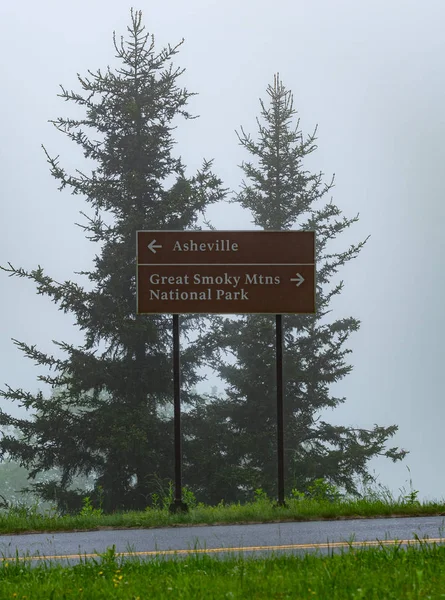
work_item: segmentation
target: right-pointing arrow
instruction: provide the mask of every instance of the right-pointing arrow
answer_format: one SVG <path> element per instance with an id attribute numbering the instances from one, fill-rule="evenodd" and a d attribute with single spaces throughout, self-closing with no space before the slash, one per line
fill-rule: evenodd
<path id="1" fill-rule="evenodd" d="M 296 285 L 297 287 L 301 285 L 304 281 L 304 279 L 300 273 L 297 273 L 296 276 L 296 278 L 291 278 L 290 281 L 294 281 L 297 282 Z"/>

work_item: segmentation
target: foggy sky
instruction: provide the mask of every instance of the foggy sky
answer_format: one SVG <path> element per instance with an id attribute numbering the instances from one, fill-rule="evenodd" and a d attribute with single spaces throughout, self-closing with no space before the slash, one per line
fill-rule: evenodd
<path id="1" fill-rule="evenodd" d="M 237 165 L 250 158 L 239 145 L 235 132 L 241 126 L 256 139 L 260 97 L 267 102 L 266 88 L 277 70 L 285 87 L 292 90 L 303 133 L 310 134 L 318 123 L 318 149 L 304 166 L 337 177 L 332 199 L 349 219 L 360 212 L 360 221 L 337 239 L 332 250 L 343 249 L 372 235 L 358 258 L 345 265 L 334 281 L 345 280 L 345 291 L 332 302 L 332 319 L 353 316 L 361 320 L 361 329 L 350 337 L 352 373 L 331 389 L 336 396 L 347 396 L 346 404 L 323 416 L 333 423 L 363 427 L 399 425 L 399 433 L 388 443 L 411 451 L 402 464 L 376 458 L 370 468 L 397 497 L 402 486 L 408 488 L 407 464 L 421 498 L 445 498 L 445 484 L 442 477 L 442 437 L 445 412 L 441 373 L 445 330 L 444 247 L 441 234 L 445 216 L 443 197 L 445 54 L 445 7 L 442 1 L 325 0 L 225 1 L 172 0 L 168 3 L 143 2 L 133 8 L 142 10 L 146 29 L 155 35 L 157 50 L 186 38 L 173 64 L 187 68 L 179 84 L 200 95 L 191 98 L 188 109 L 200 119 L 178 122 L 176 153 L 181 154 L 190 176 L 205 158 L 214 158 L 214 170 L 228 187 L 238 191 L 243 174 Z M 32 270 L 40 264 L 54 280 L 86 282 L 73 272 L 90 269 L 97 248 L 74 223 L 84 223 L 79 211 L 93 214 L 87 202 L 66 190 L 60 193 L 46 163 L 41 143 L 68 169 L 87 167 L 78 147 L 53 128 L 47 120 L 81 114 L 57 97 L 59 86 L 80 91 L 75 74 L 115 65 L 112 31 L 125 36 L 132 5 L 119 0 L 80 0 L 75 3 L 24 0 L 21 4 L 0 3 L 0 20 L 3 92 L 0 96 L 1 142 L 0 146 L 1 208 L 0 263 Z M 48 390 L 36 377 L 46 372 L 32 364 L 12 343 L 11 338 L 38 345 L 39 350 L 63 357 L 51 340 L 82 344 L 84 340 L 71 315 L 62 314 L 48 297 L 36 295 L 33 283 L 0 273 L 0 388 L 21 387 L 26 391 Z M 210 220 L 217 229 L 254 229 L 249 213 L 231 204 L 209 209 Z M 26 412 L 0 399 L 4 411 L 23 416 Z M 199 390 L 208 392 L 214 382 L 209 380 Z"/>

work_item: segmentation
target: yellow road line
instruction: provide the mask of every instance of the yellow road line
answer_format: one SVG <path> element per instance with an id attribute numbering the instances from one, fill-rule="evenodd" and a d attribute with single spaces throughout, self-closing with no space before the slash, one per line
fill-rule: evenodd
<path id="1" fill-rule="evenodd" d="M 149 556 L 191 554 L 209 554 L 214 553 L 247 552 L 269 550 L 293 550 L 316 549 L 346 548 L 351 547 L 371 547 L 397 545 L 445 543 L 445 538 L 429 538 L 425 539 L 393 540 L 385 540 L 323 543 L 281 545 L 273 546 L 268 546 L 231 547 L 223 548 L 193 549 L 163 550 L 126 552 L 115 553 L 115 557 L 138 556 Z M 100 553 L 85 553 L 83 554 L 49 555 L 50 556 L 40 555 L 18 557 L 18 560 L 36 561 L 41 560 L 92 558 L 100 557 Z M 15 560 L 16 557 L 2 558 L 2 562 Z"/>

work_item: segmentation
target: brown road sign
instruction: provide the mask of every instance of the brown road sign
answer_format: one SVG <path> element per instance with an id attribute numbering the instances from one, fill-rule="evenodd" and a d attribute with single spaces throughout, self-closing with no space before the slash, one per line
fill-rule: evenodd
<path id="1" fill-rule="evenodd" d="M 287 314 L 315 314 L 315 232 L 309 231 L 137 231 L 137 314 L 185 314 L 189 313 L 244 314 L 258 313 Z"/>

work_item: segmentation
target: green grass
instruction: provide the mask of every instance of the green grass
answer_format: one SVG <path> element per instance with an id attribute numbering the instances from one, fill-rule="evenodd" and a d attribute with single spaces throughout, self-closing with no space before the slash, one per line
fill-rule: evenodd
<path id="1" fill-rule="evenodd" d="M 445 598 L 445 547 L 420 541 L 420 546 L 403 548 L 398 546 L 364 549 L 350 549 L 338 554 L 319 555 L 307 554 L 303 556 L 277 555 L 270 558 L 243 559 L 234 555 L 224 560 L 204 555 L 192 555 L 182 560 L 168 560 L 158 557 L 145 562 L 136 557 L 126 561 L 115 555 L 113 547 L 96 559 L 86 559 L 73 566 L 53 565 L 46 563 L 33 567 L 19 558 L 0 561 L 0 599 L 52 600 L 66 598 L 143 600 L 148 599 L 212 600 L 227 599 L 319 599 L 323 600 L 352 599 L 380 600 L 401 599 L 405 600 Z"/>
<path id="2" fill-rule="evenodd" d="M 189 501 L 190 509 L 188 513 L 171 514 L 168 509 L 171 498 L 164 499 L 164 506 L 139 512 L 130 511 L 104 515 L 100 509 L 92 507 L 89 501 L 84 502 L 84 506 L 78 515 L 61 516 L 54 510 L 42 512 L 36 507 L 16 506 L 0 512 L 0 534 L 16 533 L 36 531 L 48 531 L 92 530 L 103 528 L 140 528 L 167 527 L 185 525 L 242 523 L 288 521 L 304 521 L 326 519 L 386 517 L 397 516 L 421 516 L 445 514 L 445 502 L 420 503 L 410 495 L 395 500 L 388 494 L 377 497 L 374 493 L 361 499 L 341 498 L 334 499 L 310 498 L 300 495 L 286 499 L 287 507 L 278 507 L 259 490 L 257 489 L 255 501 L 242 505 L 238 504 L 225 506 L 222 502 L 217 506 L 211 507 Z"/>

